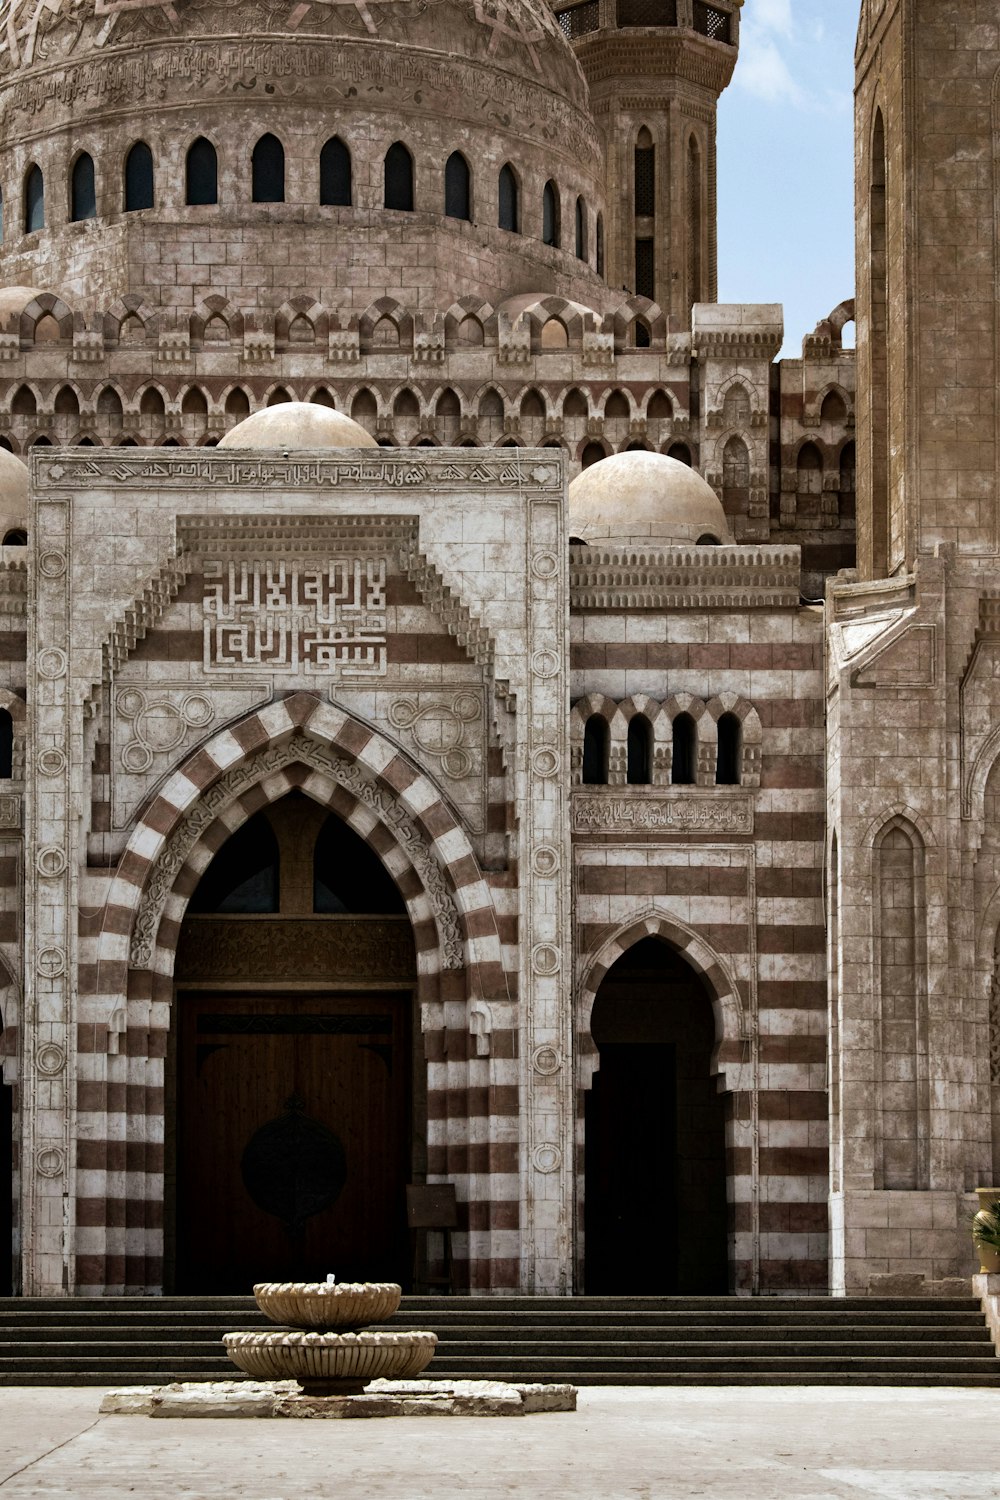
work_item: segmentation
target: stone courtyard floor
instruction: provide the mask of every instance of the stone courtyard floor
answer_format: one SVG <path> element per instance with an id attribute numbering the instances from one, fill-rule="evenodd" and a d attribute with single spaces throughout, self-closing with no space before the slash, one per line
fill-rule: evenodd
<path id="1" fill-rule="evenodd" d="M 495 1500 L 511 1496 L 558 1500 L 856 1500 L 973 1500 L 996 1493 L 996 1440 L 1000 1402 L 995 1392 L 972 1390 L 789 1388 L 583 1389 L 577 1413 L 506 1420 L 484 1419 L 407 1421 L 303 1422 L 98 1416 L 101 1390 L 0 1388 L 0 1500 L 120 1500 L 334 1500 Z"/>

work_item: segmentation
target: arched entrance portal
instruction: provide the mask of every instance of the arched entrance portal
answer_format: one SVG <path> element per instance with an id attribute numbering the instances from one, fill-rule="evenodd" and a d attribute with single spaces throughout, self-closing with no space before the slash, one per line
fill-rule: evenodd
<path id="1" fill-rule="evenodd" d="M 618 959 L 600 985 L 592 1011 L 591 1034 L 599 1053 L 599 1067 L 586 1103 L 585 1191 L 585 1283 L 587 1294 L 714 1294 L 728 1290 L 725 1128 L 725 1102 L 710 1068 L 716 1029 L 710 998 L 702 979 L 674 949 L 658 938 L 641 939 Z"/>
<path id="2" fill-rule="evenodd" d="M 255 814 L 219 849 L 194 892 L 182 927 L 175 971 L 173 1108 L 168 1107 L 167 1202 L 175 1207 L 166 1242 L 176 1248 L 166 1283 L 183 1293 L 243 1292 L 260 1279 L 406 1279 L 409 1261 L 404 1188 L 420 1162 L 414 1158 L 413 994 L 417 969 L 412 932 L 400 893 L 373 850 L 345 823 L 301 793 L 293 792 Z"/>

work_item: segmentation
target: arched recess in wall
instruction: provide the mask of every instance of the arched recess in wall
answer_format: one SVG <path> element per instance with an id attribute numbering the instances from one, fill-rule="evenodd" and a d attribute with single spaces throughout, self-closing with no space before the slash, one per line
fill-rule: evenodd
<path id="1" fill-rule="evenodd" d="M 273 203 L 285 201 L 285 154 L 281 141 L 271 133 L 266 133 L 257 141 L 252 154 L 252 200 L 256 203 Z"/>
<path id="2" fill-rule="evenodd" d="M 829 1004 L 828 1079 L 831 1153 L 830 1166 L 830 1189 L 835 1192 L 841 1190 L 843 1150 L 841 1132 L 841 1039 L 842 1035 L 840 1005 L 840 869 L 838 836 L 835 829 L 831 838 L 827 880 Z"/>
<path id="3" fill-rule="evenodd" d="M 816 444 L 807 441 L 800 450 L 797 461 L 796 518 L 808 523 L 816 523 L 822 518 L 823 500 L 823 457 Z"/>
<path id="4" fill-rule="evenodd" d="M 910 1191 L 928 1187 L 929 1111 L 927 1057 L 927 917 L 924 843 L 917 829 L 906 819 L 896 814 L 879 831 L 874 841 L 875 987 L 876 1009 L 876 1187 Z"/>
<path id="5" fill-rule="evenodd" d="M 323 145 L 320 157 L 320 204 L 330 206 L 352 206 L 352 167 L 350 151 L 347 146 L 338 136 L 333 136 Z"/>
<path id="6" fill-rule="evenodd" d="M 518 232 L 520 219 L 519 210 L 519 184 L 513 168 L 508 162 L 501 169 L 498 180 L 498 227 L 509 232 Z"/>
<path id="7" fill-rule="evenodd" d="M 200 137 L 192 143 L 187 154 L 185 176 L 185 200 L 188 205 L 214 205 L 218 203 L 218 165 L 216 149 L 206 138 Z"/>
<path id="8" fill-rule="evenodd" d="M 687 267 L 689 300 L 692 304 L 704 300 L 702 236 L 703 238 L 703 173 L 702 154 L 696 137 L 693 133 L 688 141 L 687 160 L 687 210 L 688 226 Z"/>
<path id="9" fill-rule="evenodd" d="M 989 1014 L 989 1057 L 991 1104 L 993 1183 L 1000 1182 L 1000 927 L 995 937 L 992 981 L 990 991 Z"/>
<path id="10" fill-rule="evenodd" d="M 602 714 L 594 713 L 588 717 L 584 729 L 582 772 L 582 784 L 587 785 L 606 785 L 608 781 L 610 745 L 610 734 L 608 722 Z"/>
<path id="11" fill-rule="evenodd" d="M 25 233 L 37 232 L 45 227 L 45 204 L 44 181 L 41 169 L 36 165 L 32 165 L 26 174 L 24 188 L 23 216 Z"/>
<path id="12" fill-rule="evenodd" d="M 404 144 L 397 141 L 390 146 L 386 154 L 384 164 L 384 206 L 388 209 L 400 211 L 412 211 L 414 207 L 414 184 L 413 161 L 411 154 Z"/>
<path id="13" fill-rule="evenodd" d="M 10 1296 L 14 1290 L 13 1240 L 14 1216 L 14 1195 L 16 1188 L 16 1166 L 14 1157 L 13 1106 L 13 1088 L 6 1083 L 4 1075 L 4 1062 L 6 1051 L 5 1025 L 12 1025 L 13 1018 L 6 1003 L 11 995 L 11 980 L 5 966 L 0 966 L 0 1297 Z"/>
<path id="14" fill-rule="evenodd" d="M 70 187 L 71 191 L 70 216 L 72 223 L 95 218 L 97 214 L 95 172 L 93 158 L 86 152 L 81 152 L 73 163 Z"/>
<path id="15" fill-rule="evenodd" d="M 561 240 L 559 194 L 554 182 L 550 180 L 544 184 L 542 206 L 542 239 L 544 244 L 550 247 L 559 247 Z"/>
<path id="16" fill-rule="evenodd" d="M 130 149 L 125 159 L 123 207 L 126 212 L 139 211 L 152 208 L 154 204 L 154 167 L 151 149 L 144 141 L 137 141 Z"/>
<path id="17" fill-rule="evenodd" d="M 471 176 L 468 163 L 461 152 L 455 151 L 448 157 L 445 169 L 445 216 L 464 221 L 471 221 Z"/>
<path id="18" fill-rule="evenodd" d="M 885 577 L 889 567 L 889 510 L 888 421 L 889 417 L 887 213 L 888 169 L 884 122 L 881 108 L 876 110 L 871 132 L 870 160 L 868 272 L 870 309 L 869 324 L 869 389 L 871 441 L 870 481 L 871 493 L 871 567 L 873 577 Z"/>
<path id="19" fill-rule="evenodd" d="M 749 513 L 750 487 L 750 456 L 744 439 L 734 435 L 726 442 L 723 453 L 723 504 L 726 514 L 731 517 L 746 517 Z"/>

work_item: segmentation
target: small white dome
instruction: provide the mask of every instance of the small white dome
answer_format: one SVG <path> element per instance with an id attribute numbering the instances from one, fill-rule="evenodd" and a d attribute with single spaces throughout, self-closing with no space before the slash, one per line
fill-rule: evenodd
<path id="1" fill-rule="evenodd" d="M 309 402 L 285 402 L 264 409 L 247 417 L 223 436 L 217 446 L 221 448 L 262 449 L 309 449 L 377 447 L 376 441 L 364 428 L 347 416 L 328 407 Z"/>
<path id="2" fill-rule="evenodd" d="M 728 542 L 732 540 L 724 510 L 714 491 L 692 468 L 677 459 L 639 449 L 612 456 L 587 467 L 568 487 L 570 535 L 591 546 L 635 547 Z"/>
<path id="3" fill-rule="evenodd" d="M 0 447 L 0 543 L 6 534 L 13 530 L 26 530 L 28 513 L 28 469 L 21 460 L 4 448 Z"/>

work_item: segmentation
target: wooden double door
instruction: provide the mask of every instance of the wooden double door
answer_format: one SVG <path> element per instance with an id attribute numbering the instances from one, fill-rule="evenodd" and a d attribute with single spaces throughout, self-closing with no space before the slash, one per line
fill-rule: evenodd
<path id="1" fill-rule="evenodd" d="M 409 1261 L 404 1192 L 410 1173 L 411 994 L 404 991 L 310 994 L 255 993 L 250 991 L 179 989 L 177 999 L 175 1290 L 186 1293 L 246 1293 L 260 1280 L 322 1280 L 331 1271 L 340 1280 L 405 1280 Z"/>

